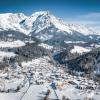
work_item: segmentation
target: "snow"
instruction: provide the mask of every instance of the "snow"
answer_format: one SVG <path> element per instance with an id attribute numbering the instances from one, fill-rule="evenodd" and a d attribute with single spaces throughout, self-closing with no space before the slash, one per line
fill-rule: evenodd
<path id="1" fill-rule="evenodd" d="M 0 99 L 3 100 L 20 100 L 20 99 L 25 91 L 26 91 L 27 87 L 28 86 L 24 87 L 24 88 L 19 91 L 21 92 L 13 93 L 14 92 L 10 93 L 0 93 Z"/>
<path id="2" fill-rule="evenodd" d="M 10 41 L 0 41 L 0 48 L 4 48 L 8 47 L 11 48 L 24 46 L 26 44 L 24 42 L 20 40 L 15 40 L 17 41 L 8 42 Z"/>
<path id="3" fill-rule="evenodd" d="M 34 100 L 32 99 L 37 100 L 43 98 L 40 93 L 42 93 L 43 89 L 43 86 L 39 85 L 40 86 L 36 85 L 32 85 L 34 86 L 31 86 L 25 95 L 22 100 Z"/>
<path id="4" fill-rule="evenodd" d="M 95 48 L 99 48 L 100 46 L 100 44 L 96 44 L 94 43 L 90 45 L 90 46 L 94 48 L 95 46 Z"/>
<path id="5" fill-rule="evenodd" d="M 49 50 L 54 49 L 52 48 L 54 47 L 47 44 L 41 43 L 37 46 L 40 46 Z"/>
<path id="6" fill-rule="evenodd" d="M 93 98 L 97 100 L 99 100 L 100 95 L 99 97 L 99 95 L 96 95 L 96 91 L 93 91 L 95 90 L 88 92 L 90 91 L 79 90 L 74 87 L 74 86 L 69 84 L 67 85 L 66 86 L 64 89 L 61 90 L 57 89 L 54 93 L 54 90 L 51 88 L 49 83 L 46 83 L 42 85 L 31 85 L 28 89 L 28 86 L 27 85 L 18 92 L 16 93 L 0 93 L 0 96 L 1 100 L 10 100 L 8 99 L 13 100 L 21 100 L 19 99 L 24 100 L 37 100 L 42 99 L 44 98 L 47 91 L 49 89 L 51 93 L 50 94 L 48 98 L 53 99 L 57 99 L 56 94 L 55 96 L 55 92 L 56 92 L 56 93 L 59 99 L 62 100 L 62 96 L 66 96 L 66 98 L 70 98 L 72 100 L 80 99 L 84 100 L 86 96 L 88 98 Z"/>
<path id="7" fill-rule="evenodd" d="M 43 41 L 51 39 L 53 36 L 54 35 L 46 34 L 40 34 L 36 36 L 37 38 Z"/>
<path id="8" fill-rule="evenodd" d="M 1 31 L 6 30 L 12 29 L 13 30 L 20 30 L 18 31 L 24 32 L 24 30 L 20 28 L 20 27 L 19 23 L 26 18 L 28 18 L 22 13 L 14 13 L 16 14 L 10 13 L 3 13 L 5 14 L 0 14 L 0 29 Z"/>
<path id="9" fill-rule="evenodd" d="M 80 33 L 84 35 L 89 35 L 98 34 L 92 31 L 92 30 L 88 28 L 84 25 L 74 24 L 67 24 L 72 31 L 75 31 Z"/>
<path id="10" fill-rule="evenodd" d="M 31 15 L 33 16 L 30 18 L 29 18 L 31 21 L 28 21 L 31 23 L 29 24 L 32 28 L 32 22 L 34 23 L 34 22 L 38 16 L 43 15 L 41 16 L 47 17 L 48 15 L 48 21 L 51 21 L 46 23 L 49 23 L 47 24 L 53 23 L 54 26 L 59 29 L 59 30 L 69 32 L 67 33 L 72 34 L 73 31 L 76 31 L 85 34 L 83 35 L 87 35 L 94 34 L 94 32 L 86 27 L 87 26 L 75 24 L 68 24 L 64 23 L 61 19 L 57 18 L 49 12 L 43 11 L 39 11 L 41 12 L 37 12 Z M 44 29 L 45 28 L 42 28 L 38 30 L 36 31 L 40 31 Z M 51 25 L 46 25 L 49 26 Z M 32 18 L 32 20 L 30 19 Z M 43 19 L 42 21 L 44 21 Z"/>
<path id="11" fill-rule="evenodd" d="M 83 43 L 83 44 L 87 42 L 81 41 L 63 41 L 68 44 L 71 43 Z"/>
<path id="12" fill-rule="evenodd" d="M 28 67 L 34 68 L 32 69 L 36 69 L 35 73 L 35 77 L 38 77 L 36 76 L 40 73 L 38 72 L 43 72 L 43 74 L 47 73 L 49 70 L 53 68 L 53 65 L 47 62 L 51 59 L 49 57 L 45 56 L 43 57 L 41 57 L 36 59 L 32 59 L 32 61 L 24 62 L 21 63 L 24 68 L 23 70 L 26 71 L 30 68 Z M 39 77 L 40 77 L 40 76 L 39 75 Z"/>
<path id="13" fill-rule="evenodd" d="M 15 57 L 17 55 L 12 52 L 8 52 L 0 51 L 0 61 L 2 61 L 4 57 L 10 57 L 8 58 L 12 57 Z"/>
<path id="14" fill-rule="evenodd" d="M 0 92 L 0 99 L 3 100 L 37 100 L 45 97 L 46 95 L 48 88 L 51 92 L 49 96 L 50 99 L 57 99 L 57 95 L 60 100 L 62 100 L 62 96 L 66 96 L 72 100 L 79 99 L 84 99 L 84 97 L 95 98 L 93 99 L 99 100 L 100 98 L 100 90 L 98 93 L 96 89 L 92 91 L 92 90 L 85 89 L 81 90 L 76 88 L 77 85 L 80 85 L 81 87 L 85 87 L 90 85 L 90 83 L 94 86 L 95 86 L 95 82 L 90 80 L 89 79 L 77 76 L 70 75 L 69 73 L 66 73 L 64 68 L 62 67 L 55 67 L 51 58 L 47 56 L 41 56 L 43 57 L 33 59 L 30 61 L 24 61 L 19 64 L 17 62 L 13 65 L 5 68 L 6 69 L 0 70 L 0 91 L 3 90 L 3 92 Z M 28 32 L 30 32 L 36 29 L 36 33 L 40 32 L 51 25 L 51 23 L 60 31 L 68 32 L 68 34 L 72 34 L 73 30 L 81 33 L 85 35 L 93 34 L 93 32 L 85 27 L 83 26 L 71 24 L 66 24 L 61 20 L 57 18 L 48 12 L 41 11 L 35 13 L 28 17 L 26 17 L 22 14 L 14 14 L 10 13 L 4 14 L 0 14 L 0 26 L 1 30 L 6 30 L 11 29 L 15 30 L 18 29 L 24 32 L 28 35 Z M 25 46 L 25 42 L 34 43 L 34 41 L 25 41 L 18 40 L 14 41 L 0 41 L 0 48 L 12 48 L 16 47 Z M 73 49 L 69 52 L 73 53 L 77 53 L 76 52 L 81 54 L 84 52 L 88 52 L 91 50 L 77 45 L 75 45 Z M 8 58 L 17 56 L 12 52 L 10 52 L 0 51 L 0 59 L 1 61 L 4 57 L 8 57 Z M 47 34 L 39 34 L 38 37 L 43 40 L 49 39 L 53 37 L 53 35 L 46 33 Z M 45 48 L 49 50 L 54 49 L 52 48 L 54 47 L 47 44 L 41 43 L 37 45 L 44 48 Z M 40 26 L 39 27 L 33 29 L 33 25 L 35 21 L 39 21 L 43 23 L 38 25 Z M 86 43 L 83 41 L 65 41 L 65 43 Z M 57 89 L 55 91 L 51 86 L 52 83 L 55 83 Z M 100 73 L 100 64 L 98 64 L 97 73 Z M 18 92 L 14 91 L 15 89 L 16 90 L 18 86 L 21 86 L 21 88 Z M 24 27 L 19 23 L 24 20 L 26 21 L 22 24 L 26 27 Z M 70 81 L 74 82 L 76 85 L 71 84 Z M 7 92 L 8 90 L 12 90 L 8 94 Z M 10 33 L 9 37 L 13 36 Z M 47 18 L 46 23 L 45 22 L 45 18 Z M 79 72 L 78 75 L 82 73 L 83 72 Z M 17 66 L 14 69 L 13 66 Z M 97 92 L 99 95 L 95 94 Z M 38 20 L 36 19 L 41 18 Z M 39 17 L 43 16 L 42 17 L 42 18 Z M 80 80 L 80 81 L 77 80 L 81 79 Z"/>
<path id="15" fill-rule="evenodd" d="M 65 96 L 71 99 L 72 100 L 81 99 L 83 100 L 86 96 L 92 98 L 92 97 L 97 100 L 99 100 L 100 95 L 97 95 L 97 90 L 86 90 L 84 89 L 82 90 L 75 88 L 76 86 L 69 83 L 69 81 L 73 81 L 74 82 L 78 85 L 82 85 L 80 83 L 88 84 L 88 86 L 91 81 L 92 85 L 92 87 L 95 83 L 95 82 L 90 80 L 86 78 L 75 76 L 73 76 L 67 73 L 65 73 L 63 68 L 57 68 L 52 65 L 48 63 L 48 60 L 50 60 L 50 58 L 46 56 L 39 58 L 31 60 L 33 61 L 23 62 L 22 65 L 21 71 L 22 73 L 18 74 L 19 70 L 13 70 L 13 72 L 12 72 L 11 68 L 9 74 L 12 74 L 9 76 L 11 76 L 10 80 L 5 80 L 5 85 L 7 89 L 14 89 L 21 84 L 24 83 L 24 87 L 22 87 L 18 92 L 14 92 L 4 93 L 6 92 L 0 93 L 0 96 L 1 100 L 32 100 L 36 100 L 43 99 L 46 95 L 48 89 L 50 90 L 50 94 L 48 98 L 51 99 L 57 99 L 57 95 L 59 99 L 62 100 L 62 96 Z M 44 80 L 43 84 L 40 84 L 38 85 L 34 83 L 30 85 L 29 84 L 28 80 L 25 77 L 23 73 L 23 72 L 26 72 L 28 76 L 30 68 L 33 73 L 33 81 L 36 80 L 39 82 Z M 52 82 L 56 84 L 57 89 L 55 91 L 51 86 Z M 25 82 L 23 81 L 23 78 L 28 81 Z M 3 79 L 2 73 L 1 72 L 0 77 L 2 76 Z M 39 74 L 40 73 L 44 74 L 43 75 L 43 76 Z M 49 79 L 51 79 L 52 80 L 48 82 Z M 17 78 L 15 78 L 18 76 L 21 76 Z M 58 77 L 55 76 L 58 75 Z M 77 80 L 81 79 L 80 80 L 80 81 Z M 12 76 L 17 76 L 15 77 Z M 54 77 L 53 79 L 51 78 Z M 60 80 L 57 80 L 58 79 Z M 88 92 L 89 91 L 91 92 Z M 99 91 L 98 92 L 99 94 Z"/>
<path id="16" fill-rule="evenodd" d="M 61 20 L 57 19 L 55 16 L 51 15 L 51 21 L 55 26 L 57 28 L 62 31 L 67 31 L 65 32 L 71 33 L 72 32 L 68 26 Z"/>
<path id="17" fill-rule="evenodd" d="M 5 90 L 4 88 L 5 91 L 9 89 L 16 90 L 18 85 L 19 87 L 23 81 L 24 80 L 20 79 L 18 80 L 14 80 L 11 82 L 9 82 L 5 83 L 5 88 L 4 86 Z"/>
<path id="18" fill-rule="evenodd" d="M 52 31 L 53 34 L 53 32 L 56 28 L 58 33 L 58 31 L 65 32 L 67 33 L 65 34 L 71 34 L 71 36 L 74 31 L 77 32 L 78 32 L 84 35 L 99 34 L 95 32 L 94 32 L 90 29 L 83 25 L 73 24 L 66 24 L 63 20 L 56 17 L 54 15 L 47 11 L 40 11 L 38 12 L 33 13 L 31 16 L 26 16 L 22 13 L 18 13 L 12 14 L 14 13 L 8 13 L 0 14 L 0 31 L 6 30 L 10 30 L 9 29 L 18 31 L 22 32 L 27 35 L 30 35 L 30 31 L 31 32 L 35 31 L 35 33 L 41 32 L 43 30 L 49 27 L 53 27 L 50 25 L 54 25 L 54 29 L 50 31 Z M 47 36 L 46 36 L 47 35 L 49 34 L 47 34 L 44 36 L 43 35 L 43 39 L 49 37 Z M 42 39 L 42 35 L 44 34 L 41 34 L 40 39 Z M 34 24 L 34 28 L 33 26 Z"/>
<path id="19" fill-rule="evenodd" d="M 81 54 L 85 52 L 89 52 L 90 50 L 86 48 L 79 46 L 74 46 L 74 49 L 73 49 L 69 52 L 73 53 L 77 53 Z"/>
<path id="20" fill-rule="evenodd" d="M 24 62 L 23 61 L 22 66 L 26 67 L 25 68 L 29 66 L 31 67 L 34 66 L 35 70 L 36 70 L 34 74 L 34 79 L 40 81 L 44 79 L 45 80 L 43 85 L 34 85 L 36 84 L 31 85 L 27 92 L 24 96 L 22 100 L 33 100 L 31 99 L 37 100 L 45 97 L 45 94 L 48 89 L 51 91 L 51 92 L 48 98 L 53 99 L 57 99 L 57 97 L 61 100 L 62 98 L 62 96 L 66 96 L 67 99 L 67 97 L 71 99 L 71 100 L 78 99 L 84 99 L 86 96 L 87 95 L 91 96 L 92 92 L 91 90 L 91 93 L 86 93 L 86 90 L 81 90 L 74 88 L 77 86 L 75 85 L 73 85 L 67 82 L 71 81 L 75 82 L 78 85 L 80 85 L 82 86 L 80 83 L 84 82 L 83 83 L 88 85 L 90 81 L 86 78 L 83 78 L 75 76 L 69 75 L 68 73 L 64 73 L 64 70 L 60 68 L 53 67 L 52 66 L 51 71 L 47 70 L 48 68 L 46 67 L 50 67 L 49 65 L 47 66 L 46 64 L 48 60 L 45 60 L 49 58 L 45 57 L 43 58 L 35 59 L 29 62 Z M 60 85 L 57 87 L 57 91 L 56 89 L 54 93 L 54 91 L 51 87 L 51 83 L 53 82 L 57 85 Z M 94 93 L 93 98 L 96 98 L 96 100 L 99 100 L 99 95 L 96 95 L 95 92 L 96 92 L 94 89 Z M 41 72 L 45 74 L 43 74 L 44 76 L 42 77 L 41 75 L 39 79 L 39 69 L 41 69 L 40 73 Z M 50 82 L 49 82 L 45 79 L 49 79 L 49 78 L 53 80 Z M 58 95 L 56 97 L 55 92 Z M 77 81 L 80 79 L 82 81 Z M 55 76 L 58 75 L 58 78 Z M 86 81 L 83 81 L 84 79 Z M 91 83 L 94 84 L 94 82 Z M 83 85 L 83 87 L 84 86 L 86 85 Z"/>
<path id="21" fill-rule="evenodd" d="M 43 30 L 51 26 L 51 25 L 55 25 L 53 26 L 59 30 L 56 31 L 67 32 L 66 34 L 71 34 L 71 36 L 74 31 L 77 32 L 81 33 L 81 34 L 85 35 L 98 34 L 94 32 L 90 29 L 83 25 L 73 24 L 66 24 L 63 20 L 56 17 L 48 11 L 38 11 L 40 12 L 36 12 L 34 13 L 30 16 L 25 19 L 24 23 L 21 24 L 21 28 L 25 30 L 26 31 L 28 32 L 25 34 L 29 35 L 29 33 L 34 31 L 35 29 L 35 33 L 41 32 Z M 51 30 L 52 32 L 55 30 Z M 34 24 L 34 28 L 33 26 Z"/>
<path id="22" fill-rule="evenodd" d="M 88 37 L 91 39 L 93 39 L 93 37 L 91 36 Z"/>
<path id="23" fill-rule="evenodd" d="M 8 52 L 0 51 L 0 56 L 4 57 L 5 56 L 9 57 L 14 56 L 16 55 L 12 52 Z"/>

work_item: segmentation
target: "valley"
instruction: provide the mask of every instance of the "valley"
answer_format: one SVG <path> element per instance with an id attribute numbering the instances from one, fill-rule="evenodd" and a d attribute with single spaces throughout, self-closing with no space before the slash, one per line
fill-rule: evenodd
<path id="1" fill-rule="evenodd" d="M 45 11 L 38 12 L 34 12 L 31 16 L 27 16 L 21 13 L 15 14 L 12 13 L 0 14 L 0 28 L 0 96 L 1 100 L 56 100 L 99 100 L 100 96 L 100 34 L 93 31 L 89 29 L 85 26 L 70 24 L 66 24 L 61 20 L 53 15 L 49 12 Z M 2 22 L 5 20 L 5 23 Z"/>

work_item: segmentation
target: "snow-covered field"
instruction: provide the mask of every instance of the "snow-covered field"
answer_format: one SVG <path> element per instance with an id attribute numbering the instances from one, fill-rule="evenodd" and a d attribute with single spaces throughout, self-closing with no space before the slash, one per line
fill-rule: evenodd
<path id="1" fill-rule="evenodd" d="M 19 47 L 24 46 L 26 44 L 22 41 L 18 40 L 14 41 L 10 41 L 12 42 L 6 41 L 8 42 L 2 41 L 0 41 L 0 49 L 2 47 L 3 48 L 10 47 L 8 48 Z"/>
<path id="2" fill-rule="evenodd" d="M 32 85 L 29 87 L 28 88 L 28 84 L 24 87 L 18 92 L 12 93 L 13 92 L 9 93 L 0 93 L 0 96 L 1 100 L 42 100 L 46 95 L 47 90 L 49 89 L 50 91 L 50 95 L 47 97 L 52 100 L 55 99 L 57 99 L 62 100 L 62 96 L 66 96 L 66 98 L 68 98 L 72 100 L 92 100 L 88 98 L 93 98 L 95 100 L 99 100 L 100 98 L 100 90 L 94 90 L 96 91 L 92 90 L 84 90 L 76 89 L 74 85 L 69 84 L 64 87 L 66 88 L 53 90 L 50 85 L 50 83 L 46 84 L 48 83 L 44 83 L 43 85 Z M 55 93 L 56 91 L 56 95 Z M 85 99 L 86 98 L 88 99 Z"/>
<path id="3" fill-rule="evenodd" d="M 44 48 L 49 50 L 53 49 L 53 46 L 51 46 L 47 44 L 42 43 L 37 46 L 40 46 Z"/>
<path id="4" fill-rule="evenodd" d="M 2 61 L 4 57 L 9 57 L 7 58 L 14 57 L 17 55 L 12 52 L 8 52 L 0 51 L 0 61 Z"/>
<path id="5" fill-rule="evenodd" d="M 63 41 L 68 44 L 71 43 L 83 43 L 83 44 L 87 42 L 81 41 Z"/>
<path id="6" fill-rule="evenodd" d="M 89 52 L 91 50 L 80 46 L 74 46 L 74 50 L 73 48 L 70 52 L 73 53 L 77 53 L 81 54 L 87 52 Z"/>

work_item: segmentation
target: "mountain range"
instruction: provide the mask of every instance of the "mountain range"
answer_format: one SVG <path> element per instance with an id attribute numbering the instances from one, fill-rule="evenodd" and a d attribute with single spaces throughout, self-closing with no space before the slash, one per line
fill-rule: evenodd
<path id="1" fill-rule="evenodd" d="M 48 96 L 52 100 L 86 100 L 84 99 L 93 100 L 99 100 L 100 96 L 100 34 L 93 31 L 87 27 L 83 25 L 65 23 L 62 19 L 56 17 L 51 13 L 47 11 L 41 11 L 31 14 L 33 15 L 27 16 L 22 13 L 8 13 L 0 14 L 0 98 L 3 100 L 8 100 L 9 98 L 13 100 L 37 100 L 41 99 L 45 100 L 47 99 L 48 91 L 50 91 L 50 95 Z M 95 98 L 90 99 L 86 98 L 91 96 Z M 64 95 L 66 96 L 67 93 L 68 98 L 65 98 Z M 57 99 L 59 97 L 62 99 Z"/>
<path id="2" fill-rule="evenodd" d="M 51 42 L 51 40 L 54 41 L 58 40 L 63 41 L 78 41 L 91 42 L 89 41 L 95 42 L 99 42 L 100 40 L 100 33 L 97 33 L 95 32 L 83 25 L 73 24 L 68 24 L 66 21 L 66 24 L 63 20 L 56 17 L 54 15 L 47 11 L 38 11 L 40 12 L 36 12 L 29 16 L 24 15 L 26 14 L 20 13 L 14 13 L 16 14 L 10 13 L 0 14 L 0 33 L 4 32 L 6 35 L 6 32 L 12 31 L 22 33 L 27 36 L 32 36 L 37 38 L 41 40 L 42 41 L 47 41 Z"/>

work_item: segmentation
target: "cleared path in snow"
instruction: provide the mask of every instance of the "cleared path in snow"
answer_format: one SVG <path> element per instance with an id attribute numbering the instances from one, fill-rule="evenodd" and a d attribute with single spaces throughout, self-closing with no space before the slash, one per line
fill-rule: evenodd
<path id="1" fill-rule="evenodd" d="M 43 99 L 46 95 L 47 90 L 49 89 L 51 92 L 48 98 L 48 99 L 52 100 L 50 99 L 57 99 L 57 98 L 53 90 L 49 87 L 48 87 L 41 85 L 31 85 L 27 92 L 26 94 L 25 92 L 25 94 L 21 100 L 39 100 Z"/>
<path id="2" fill-rule="evenodd" d="M 42 92 L 42 86 L 40 85 L 31 85 L 27 92 L 23 97 L 22 100 L 38 100 L 45 97 L 43 95 Z"/>

